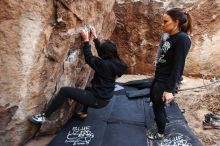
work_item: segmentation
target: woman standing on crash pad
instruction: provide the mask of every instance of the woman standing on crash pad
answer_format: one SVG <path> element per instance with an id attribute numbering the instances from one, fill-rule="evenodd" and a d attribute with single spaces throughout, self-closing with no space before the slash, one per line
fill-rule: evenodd
<path id="1" fill-rule="evenodd" d="M 40 114 L 35 115 L 30 117 L 30 121 L 34 123 L 42 123 L 56 110 L 67 100 L 65 99 L 71 99 L 79 103 L 84 105 L 83 111 L 78 115 L 81 119 L 85 119 L 87 116 L 87 111 L 88 107 L 99 108 L 105 107 L 109 102 L 113 95 L 115 84 L 116 77 L 123 75 L 128 66 L 121 62 L 121 60 L 118 55 L 116 45 L 109 40 L 105 40 L 102 44 L 97 38 L 96 32 L 93 26 L 92 28 L 87 29 L 83 29 L 80 34 L 84 44 L 83 51 L 86 63 L 95 71 L 94 76 L 91 82 L 91 87 L 89 87 L 84 90 L 74 87 L 62 87 L 49 106 L 45 112 Z M 94 56 L 91 51 L 91 46 L 89 41 L 90 31 L 95 38 L 94 41 L 99 57 Z"/>
<path id="2" fill-rule="evenodd" d="M 164 108 L 166 103 L 170 103 L 173 100 L 174 96 L 175 87 L 181 76 L 185 65 L 185 60 L 189 50 L 191 46 L 191 41 L 188 34 L 190 34 L 192 30 L 191 19 L 189 13 L 179 8 L 174 8 L 167 11 L 163 16 L 163 29 L 164 33 L 169 33 L 169 38 L 161 44 L 160 50 L 161 52 L 158 57 L 158 61 L 156 65 L 155 78 L 151 88 L 151 100 L 153 104 L 153 109 L 155 116 L 155 120 L 157 127 L 157 132 L 148 134 L 148 138 L 154 140 L 160 140 L 164 138 L 164 134 L 166 122 L 166 113 Z"/>

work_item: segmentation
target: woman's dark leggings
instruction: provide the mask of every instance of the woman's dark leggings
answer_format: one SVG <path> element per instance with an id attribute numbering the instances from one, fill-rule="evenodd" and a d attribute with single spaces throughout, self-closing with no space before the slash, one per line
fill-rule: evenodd
<path id="1" fill-rule="evenodd" d="M 108 103 L 108 101 L 102 100 L 97 98 L 93 95 L 91 91 L 89 91 L 89 88 L 87 88 L 84 90 L 78 88 L 70 87 L 62 87 L 58 93 L 52 101 L 51 103 L 45 112 L 45 116 L 48 117 L 61 106 L 65 102 L 67 98 L 71 99 L 79 103 L 84 105 L 84 107 L 83 111 L 86 112 L 88 108 L 88 106 L 91 107 L 96 108 L 100 108 L 106 106 Z"/>
<path id="2" fill-rule="evenodd" d="M 163 134 L 164 134 L 166 122 L 166 112 L 164 106 L 165 106 L 165 102 L 162 100 L 162 96 L 165 88 L 165 83 L 161 83 L 161 82 L 154 81 L 151 88 L 151 100 L 153 103 L 153 109 L 155 116 L 155 121 L 157 125 L 158 131 L 158 133 Z"/>

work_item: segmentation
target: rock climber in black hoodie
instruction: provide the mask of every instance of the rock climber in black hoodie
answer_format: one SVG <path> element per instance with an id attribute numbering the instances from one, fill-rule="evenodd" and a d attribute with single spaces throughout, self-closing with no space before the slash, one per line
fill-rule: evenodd
<path id="1" fill-rule="evenodd" d="M 125 70 L 127 69 L 127 65 L 122 62 L 119 57 L 117 53 L 117 49 L 115 44 L 109 40 L 105 40 L 102 44 L 98 39 L 94 27 L 90 27 L 89 30 L 84 28 L 80 34 L 82 39 L 84 43 L 83 51 L 86 63 L 92 68 L 95 72 L 94 76 L 91 82 L 91 87 L 88 87 L 84 90 L 74 87 L 62 87 L 45 112 L 40 114 L 34 115 L 30 117 L 30 121 L 34 123 L 42 123 L 56 110 L 65 102 L 67 98 L 71 99 L 83 105 L 84 105 L 83 111 L 78 115 L 81 119 L 85 119 L 87 116 L 87 111 L 88 107 L 99 108 L 105 107 L 110 101 L 113 96 L 114 89 L 115 85 L 115 81 L 117 76 L 119 77 L 124 74 Z M 95 37 L 94 41 L 99 57 L 94 56 L 91 51 L 91 46 L 89 40 L 90 32 Z"/>

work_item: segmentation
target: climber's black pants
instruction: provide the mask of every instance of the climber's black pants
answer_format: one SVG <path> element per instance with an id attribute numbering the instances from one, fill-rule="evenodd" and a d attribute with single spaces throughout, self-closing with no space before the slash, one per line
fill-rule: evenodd
<path id="1" fill-rule="evenodd" d="M 56 110 L 65 102 L 67 98 L 71 99 L 79 103 L 84 105 L 84 107 L 83 111 L 86 112 L 88 108 L 88 106 L 90 107 L 97 108 L 101 108 L 105 106 L 109 103 L 109 100 L 105 100 L 101 99 L 95 97 L 90 90 L 92 88 L 87 88 L 84 90 L 78 88 L 70 87 L 62 87 L 58 93 L 54 98 L 49 106 L 45 112 L 45 116 L 48 117 Z"/>
<path id="2" fill-rule="evenodd" d="M 157 125 L 158 131 L 158 133 L 163 134 L 164 134 L 166 122 L 166 112 L 164 106 L 165 106 L 165 102 L 162 100 L 162 96 L 165 88 L 165 83 L 161 83 L 161 82 L 154 81 L 151 88 L 151 97 L 150 97 L 153 104 L 153 109 L 155 116 L 155 121 Z"/>

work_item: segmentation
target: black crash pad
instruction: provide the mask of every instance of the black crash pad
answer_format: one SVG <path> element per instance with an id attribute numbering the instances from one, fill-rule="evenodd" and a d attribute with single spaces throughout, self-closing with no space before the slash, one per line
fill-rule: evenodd
<path id="1" fill-rule="evenodd" d="M 165 146 L 176 146 L 177 144 L 181 146 L 203 146 L 192 132 L 188 125 L 177 104 L 174 102 L 168 106 L 166 106 L 166 110 L 168 121 L 165 132 L 166 138 L 162 141 L 151 141 L 147 139 L 146 134 L 148 132 L 156 129 L 152 107 L 152 103 L 148 101 L 150 98 L 128 99 L 125 94 L 126 91 L 137 91 L 138 89 L 132 87 L 124 86 L 123 85 L 124 89 L 115 92 L 115 94 L 110 103 L 105 107 L 101 109 L 95 109 L 89 108 L 89 117 L 84 121 L 78 120 L 74 118 L 70 119 L 68 123 L 64 126 L 54 139 L 47 145 L 50 146 L 115 146 L 156 146 L 161 144 L 161 143 Z"/>
<path id="2" fill-rule="evenodd" d="M 124 86 L 126 86 L 133 87 L 139 89 L 150 88 L 154 79 L 155 78 L 150 78 L 146 79 L 138 80 L 129 81 L 125 83 L 121 84 Z"/>
<path id="3" fill-rule="evenodd" d="M 130 100 L 124 95 L 115 95 L 108 106 L 104 108 L 100 109 L 95 109 L 89 108 L 89 117 L 84 121 L 80 121 L 76 119 L 72 118 L 66 125 L 50 143 L 48 146 L 67 146 L 78 145 L 83 146 L 81 145 L 98 146 L 120 146 L 124 145 L 129 146 L 136 146 L 134 145 L 140 146 L 142 145 L 146 146 L 147 144 L 145 132 L 146 127 L 144 109 L 144 103 L 145 103 L 143 99 L 135 100 Z"/>
<path id="4" fill-rule="evenodd" d="M 126 96 L 130 99 L 135 99 L 137 98 L 148 97 L 146 98 L 150 97 L 150 89 L 148 88 L 144 88 L 146 89 L 136 90 L 126 91 Z"/>

